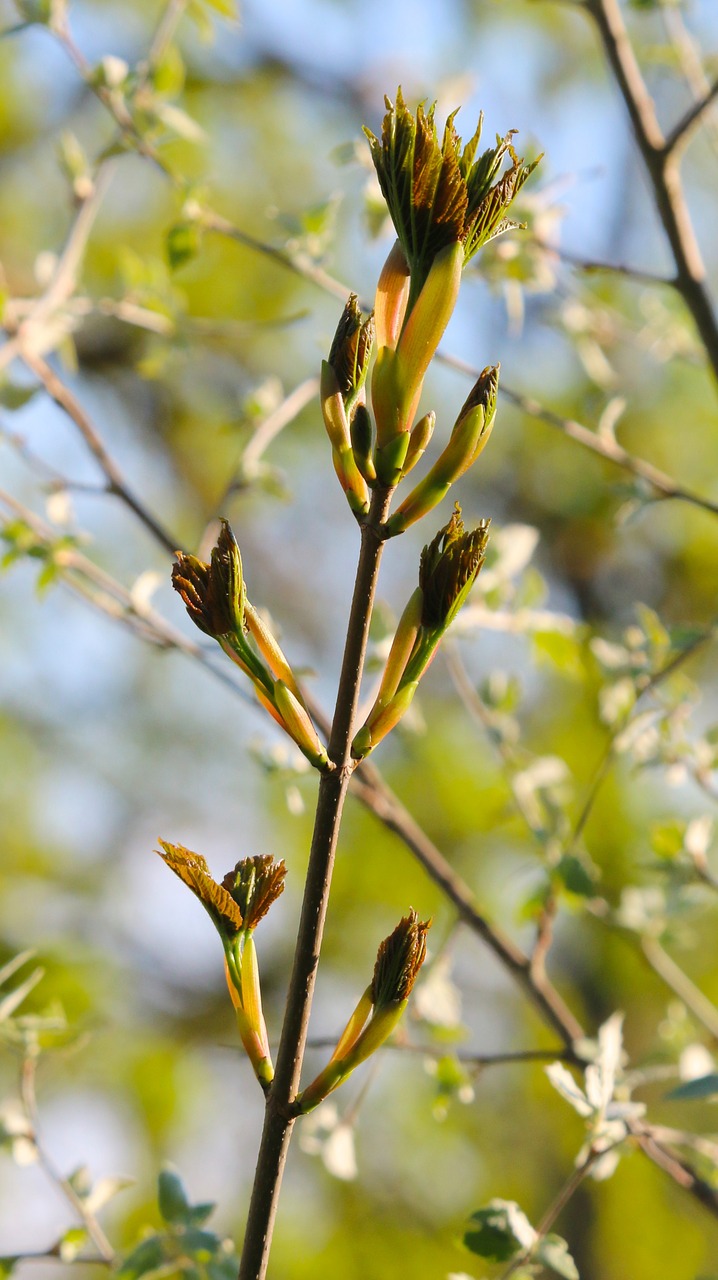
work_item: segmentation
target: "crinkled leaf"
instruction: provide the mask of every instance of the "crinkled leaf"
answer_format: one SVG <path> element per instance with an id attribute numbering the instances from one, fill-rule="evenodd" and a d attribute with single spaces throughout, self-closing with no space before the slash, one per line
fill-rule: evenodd
<path id="1" fill-rule="evenodd" d="M 205 859 L 199 854 L 193 852 L 180 845 L 175 845 L 159 840 L 162 850 L 160 855 L 166 863 L 185 884 L 194 892 L 210 915 L 221 934 L 228 932 L 237 933 L 242 926 L 242 916 L 239 908 L 229 893 L 213 879 Z"/>

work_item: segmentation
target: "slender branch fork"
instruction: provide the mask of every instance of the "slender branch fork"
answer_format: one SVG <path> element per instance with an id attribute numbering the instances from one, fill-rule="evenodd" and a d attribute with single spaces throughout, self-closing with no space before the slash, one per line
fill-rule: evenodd
<path id="1" fill-rule="evenodd" d="M 293 967 L 278 1052 L 275 1077 L 268 1096 L 239 1272 L 239 1280 L 261 1280 L 266 1275 L 272 1232 L 293 1124 L 292 1105 L 299 1083 L 342 811 L 352 770 L 351 745 L 370 622 L 383 546 L 383 524 L 389 509 L 390 491 L 376 488 L 368 515 L 362 526 L 362 540 L 328 752 L 332 768 L 321 776 L 315 821 Z"/>
<path id="2" fill-rule="evenodd" d="M 582 7 L 595 19 L 605 55 L 628 112 L 635 138 L 651 182 L 657 210 L 671 247 L 676 267 L 675 285 L 692 316 L 701 337 L 714 376 L 718 381 L 718 323 L 706 283 L 706 272 L 686 202 L 679 169 L 682 152 L 693 131 L 718 94 L 718 83 L 713 85 L 703 100 L 691 108 L 666 138 L 659 124 L 654 104 L 642 74 L 617 0 L 587 0 Z"/>

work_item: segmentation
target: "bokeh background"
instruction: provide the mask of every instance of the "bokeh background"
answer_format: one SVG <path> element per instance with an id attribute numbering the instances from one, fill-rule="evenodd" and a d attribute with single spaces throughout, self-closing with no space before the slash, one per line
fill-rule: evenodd
<path id="1" fill-rule="evenodd" d="M 190 657 L 151 645 L 52 578 L 38 592 L 38 563 L 9 541 L 12 562 L 0 584 L 0 947 L 4 957 L 33 946 L 47 972 L 27 1007 L 61 1004 L 80 1038 L 42 1063 L 38 1082 L 42 1134 L 58 1165 L 135 1178 L 106 1214 L 108 1230 L 122 1247 L 157 1218 L 154 1181 L 161 1161 L 175 1162 L 195 1199 L 216 1199 L 219 1228 L 240 1239 L 261 1121 L 261 1100 L 237 1046 L 214 933 L 198 905 L 152 853 L 159 835 L 201 851 L 219 876 L 242 855 L 269 851 L 288 860 L 290 885 L 258 939 L 271 1032 L 279 1031 L 316 787 L 255 707 Z M 193 0 L 155 79 L 165 107 L 161 152 L 209 205 L 245 234 L 328 273 L 369 300 L 389 244 L 360 126 L 379 127 L 384 93 L 437 102 L 439 119 L 460 103 L 459 130 L 468 138 L 482 109 L 488 138 L 517 127 L 520 155 L 546 155 L 520 202 L 529 229 L 491 245 L 469 271 L 444 349 L 477 369 L 500 359 L 506 385 L 609 435 L 704 496 L 718 501 L 715 389 L 691 323 L 670 287 L 580 265 L 600 260 L 668 276 L 671 262 L 624 112 L 588 17 L 576 6 L 518 0 L 246 1 L 236 20 L 202 0 Z M 506 758 L 466 710 L 442 661 L 435 662 L 411 722 L 383 747 L 377 763 L 488 912 L 527 947 L 551 854 L 577 816 L 605 746 L 616 662 L 590 639 L 645 649 L 651 626 L 656 653 L 714 621 L 718 543 L 716 515 L 686 502 L 654 502 L 636 479 L 504 400 L 490 447 L 459 493 L 467 520 L 490 515 L 499 537 L 479 609 L 503 612 L 504 624 L 464 626 L 459 658 L 497 717 L 509 717 L 520 735 Z M 315 376 L 341 311 L 337 298 L 250 244 L 205 232 L 181 266 L 168 262 L 168 231 L 187 220 L 180 196 L 146 157 L 119 154 L 89 240 L 72 308 L 58 318 L 59 367 L 137 495 L 186 546 L 207 550 L 217 515 L 230 517 L 242 549 L 251 598 L 268 609 L 322 704 L 332 705 L 358 537 L 334 478 L 314 399 L 251 461 L 256 431 L 287 394 Z M 517 1200 L 535 1223 L 572 1168 L 583 1128 L 535 1063 L 441 1078 L 421 1054 L 390 1052 L 336 1097 L 340 1116 L 349 1108 L 357 1170 L 315 1137 L 293 1146 L 272 1264 L 275 1280 L 487 1273 L 458 1243 L 466 1216 L 494 1195 Z M 708 814 L 715 799 L 690 754 L 715 721 L 715 651 L 705 646 L 686 669 L 685 760 L 669 735 L 664 756 L 622 756 L 601 789 L 584 834 L 594 888 L 564 895 L 549 963 L 552 977 L 590 1030 L 621 1009 L 631 1062 L 675 1068 L 682 1050 L 714 1041 L 646 962 L 640 943 L 655 908 L 667 950 L 709 999 L 718 997 L 718 943 L 709 900 L 656 873 L 656 839 Z M 312 1024 L 315 1038 L 336 1034 L 369 977 L 376 946 L 410 904 L 433 917 L 431 991 L 407 1034 L 414 1043 L 466 1052 L 550 1047 L 556 1042 L 478 939 L 455 927 L 454 913 L 396 837 L 349 801 Z M 115 126 L 48 29 L 33 24 L 0 41 L 0 261 L 9 298 L 31 298 L 43 288 L 72 221 L 71 136 L 91 161 L 115 136 Z M 0 397 L 0 486 L 95 562 L 195 641 L 169 580 L 170 557 L 116 498 L 95 491 L 102 478 L 76 429 L 16 360 Z M 629 1154 L 609 1181 L 584 1184 L 559 1222 L 584 1280 L 693 1280 L 718 1274 L 718 1226 L 640 1154 Z M 712 0 L 682 5 L 636 4 L 627 14 L 661 119 L 668 127 L 690 104 L 685 47 L 717 71 L 718 13 Z M 20 1166 L 0 1158 L 0 1254 L 42 1249 L 67 1225 L 67 1208 L 36 1165 Z M 108 55 L 136 65 L 157 23 L 156 4 L 91 2 L 70 4 L 73 38 L 92 67 Z M 685 183 L 712 281 L 716 279 L 717 124 L 708 116 L 684 163 Z M 434 528 L 413 530 L 386 551 L 375 653 L 415 584 L 418 551 Z M 438 366 L 426 386 L 444 438 L 471 384 L 465 374 Z M 665 1102 L 662 1080 L 639 1093 L 661 1124 L 711 1129 L 711 1107 Z M 513 806 L 517 772 L 538 807 L 538 841 Z M 3 1095 L 13 1098 L 18 1064 L 9 1051 L 0 1065 Z M 23 15 L 3 2 L 2 28 L 16 27 Z M 26 1276 L 58 1273 L 27 1263 Z"/>

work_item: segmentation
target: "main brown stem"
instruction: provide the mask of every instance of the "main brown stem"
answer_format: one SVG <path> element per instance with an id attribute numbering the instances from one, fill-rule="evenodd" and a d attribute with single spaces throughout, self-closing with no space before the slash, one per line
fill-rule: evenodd
<path id="1" fill-rule="evenodd" d="M 390 490 L 375 490 L 363 533 L 328 753 L 334 768 L 321 777 L 300 921 L 283 1025 L 277 1054 L 276 1073 L 267 1100 L 264 1122 L 239 1271 L 239 1280 L 263 1280 L 266 1273 L 278 1200 L 294 1119 L 290 1108 L 298 1090 L 342 811 L 351 773 L 351 744 L 369 628 L 383 545 L 382 525 L 389 509 Z"/>

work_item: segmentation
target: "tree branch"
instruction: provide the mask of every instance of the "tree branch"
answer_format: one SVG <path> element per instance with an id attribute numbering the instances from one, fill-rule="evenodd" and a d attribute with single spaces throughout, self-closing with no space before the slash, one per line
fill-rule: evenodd
<path id="1" fill-rule="evenodd" d="M 714 377 L 718 380 L 718 324 L 706 284 L 706 272 L 685 199 L 679 168 L 680 147 L 665 138 L 658 121 L 653 100 L 646 86 L 623 19 L 618 0 L 587 0 L 583 7 L 595 20 L 607 59 L 627 109 L 635 137 L 652 185 L 657 210 L 671 247 L 676 266 L 676 286 L 691 314 L 702 340 Z M 684 129 L 686 117 L 678 129 Z"/>
<path id="2" fill-rule="evenodd" d="M 90 452 L 100 467 L 107 480 L 107 492 L 119 498 L 137 517 L 163 548 L 172 554 L 180 548 L 180 542 L 158 522 L 148 509 L 128 487 L 119 469 L 104 445 L 90 419 L 74 395 L 42 357 L 21 346 L 18 352 L 24 362 L 39 378 L 49 396 L 70 418 L 78 428 Z"/>
<path id="3" fill-rule="evenodd" d="M 585 1034 L 580 1023 L 545 975 L 532 973 L 531 961 L 515 943 L 481 912 L 470 889 L 454 871 L 441 853 L 397 798 L 372 764 L 364 761 L 352 780 L 352 790 L 386 827 L 398 835 L 457 910 L 462 921 L 481 938 L 504 966 L 546 1023 L 554 1029 L 567 1049 Z"/>
<path id="4" fill-rule="evenodd" d="M 62 1175 L 40 1141 L 35 1086 L 37 1059 L 30 1056 L 23 1061 L 20 1079 L 21 1095 L 32 1130 L 32 1138 L 40 1165 L 50 1180 L 56 1185 L 72 1206 L 104 1263 L 113 1264 L 115 1260 L 115 1252 L 96 1218 L 80 1195 L 76 1191 L 70 1180 Z"/>
<path id="5" fill-rule="evenodd" d="M 629 472 L 651 487 L 660 498 L 682 500 L 718 516 L 718 502 L 711 500 L 676 482 L 673 478 L 650 463 L 631 454 L 612 437 L 600 435 L 583 424 L 571 418 L 567 418 L 544 406 L 537 400 L 513 389 L 501 381 L 498 393 L 514 404 L 526 414 L 545 422 L 590 451 Z M 439 352 L 436 358 L 449 367 L 467 375 L 474 382 L 480 372 L 460 358 Z"/>
<path id="6" fill-rule="evenodd" d="M 718 79 L 703 98 L 692 105 L 667 137 L 664 146 L 664 155 L 669 156 L 679 148 L 684 149 L 697 126 L 701 123 L 703 117 L 718 95 Z"/>

